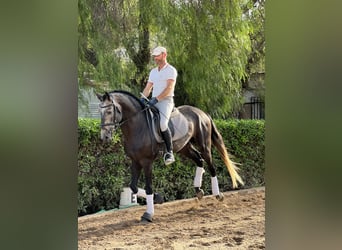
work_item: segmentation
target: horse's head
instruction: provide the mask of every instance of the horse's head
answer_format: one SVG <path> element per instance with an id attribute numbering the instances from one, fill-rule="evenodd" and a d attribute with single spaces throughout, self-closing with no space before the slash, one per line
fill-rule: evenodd
<path id="1" fill-rule="evenodd" d="M 120 123 L 122 119 L 122 114 L 120 105 L 116 102 L 112 95 L 111 95 L 107 92 L 106 91 L 104 95 L 96 94 L 98 98 L 101 102 L 99 105 L 99 109 L 101 116 L 101 138 L 104 142 L 108 142 L 111 141 L 112 137 L 113 130 L 117 129 L 120 125 Z"/>

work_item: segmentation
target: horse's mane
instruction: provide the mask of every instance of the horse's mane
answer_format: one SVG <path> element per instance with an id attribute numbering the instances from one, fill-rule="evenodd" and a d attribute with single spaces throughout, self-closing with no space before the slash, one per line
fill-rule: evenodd
<path id="1" fill-rule="evenodd" d="M 123 90 L 114 90 L 109 92 L 110 94 L 113 93 L 119 93 L 127 95 L 130 97 L 131 97 L 137 101 L 141 107 L 142 108 L 144 108 L 144 104 L 142 103 L 138 97 L 131 93 L 127 91 Z"/>

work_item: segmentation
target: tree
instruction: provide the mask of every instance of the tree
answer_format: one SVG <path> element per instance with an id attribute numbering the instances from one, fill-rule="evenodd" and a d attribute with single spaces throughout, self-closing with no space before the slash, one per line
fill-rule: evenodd
<path id="1" fill-rule="evenodd" d="M 243 83 L 244 84 L 249 80 L 250 76 L 256 73 L 265 73 L 265 36 L 264 32 L 265 16 L 265 0 L 249 0 L 244 9 L 244 13 L 248 18 L 249 24 L 251 27 L 250 37 L 252 49 L 248 57 L 248 62 L 246 68 L 246 75 L 248 76 Z"/>
<path id="2" fill-rule="evenodd" d="M 181 97 L 175 100 L 179 103 L 184 102 L 198 107 L 208 112 L 212 115 L 222 117 L 229 116 L 234 110 L 239 108 L 242 100 L 241 91 L 241 81 L 245 76 L 245 69 L 248 55 L 250 51 L 249 28 L 248 23 L 243 19 L 241 7 L 239 1 L 189 1 L 181 3 L 177 2 L 170 6 L 170 10 L 165 18 L 173 20 L 172 25 L 167 26 L 167 31 L 168 37 L 165 42 L 171 48 L 172 54 L 172 59 L 176 67 L 179 71 L 178 88 L 176 94 Z"/>
<path id="3" fill-rule="evenodd" d="M 150 59 L 150 51 L 154 46 L 163 45 L 169 49 L 168 61 L 177 68 L 179 74 L 176 87 L 176 105 L 187 104 L 196 106 L 206 111 L 215 117 L 226 117 L 239 108 L 242 100 L 241 91 L 242 82 L 248 77 L 250 67 L 254 62 L 251 58 L 255 57 L 252 53 L 252 36 L 255 29 L 249 17 L 244 12 L 254 6 L 249 4 L 253 0 L 190 0 L 186 1 L 170 0 L 108 0 L 104 1 L 90 0 L 79 0 L 79 71 L 80 85 L 84 84 L 84 72 L 98 83 L 98 87 L 102 89 L 106 88 L 113 89 L 119 88 L 129 90 L 136 94 L 140 92 L 147 79 L 149 70 L 154 66 Z"/>

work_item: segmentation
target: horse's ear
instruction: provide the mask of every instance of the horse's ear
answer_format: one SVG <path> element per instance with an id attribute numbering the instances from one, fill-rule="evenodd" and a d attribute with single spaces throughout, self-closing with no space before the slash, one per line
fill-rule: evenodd
<path id="1" fill-rule="evenodd" d="M 103 97 L 105 101 L 106 99 L 110 101 L 111 99 L 111 97 L 109 93 L 107 92 L 106 91 Z"/>
<path id="2" fill-rule="evenodd" d="M 97 93 L 96 94 L 97 97 L 102 103 L 104 99 L 103 96 Z"/>

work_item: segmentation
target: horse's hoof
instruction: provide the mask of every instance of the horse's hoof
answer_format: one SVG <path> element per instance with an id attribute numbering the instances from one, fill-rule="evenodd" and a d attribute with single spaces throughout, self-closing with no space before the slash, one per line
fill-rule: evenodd
<path id="1" fill-rule="evenodd" d="M 159 193 L 154 193 L 154 204 L 162 204 L 164 201 L 163 195 L 162 197 Z"/>
<path id="2" fill-rule="evenodd" d="M 152 215 L 146 212 L 145 212 L 141 218 L 141 221 L 139 222 L 144 223 L 148 223 L 152 222 Z"/>
<path id="3" fill-rule="evenodd" d="M 218 193 L 220 194 L 216 195 L 216 199 L 221 202 L 224 200 L 224 195 L 222 193 Z"/>
<path id="4" fill-rule="evenodd" d="M 204 191 L 202 189 L 198 189 L 200 190 L 196 193 L 197 198 L 200 200 L 202 199 L 204 195 Z"/>

